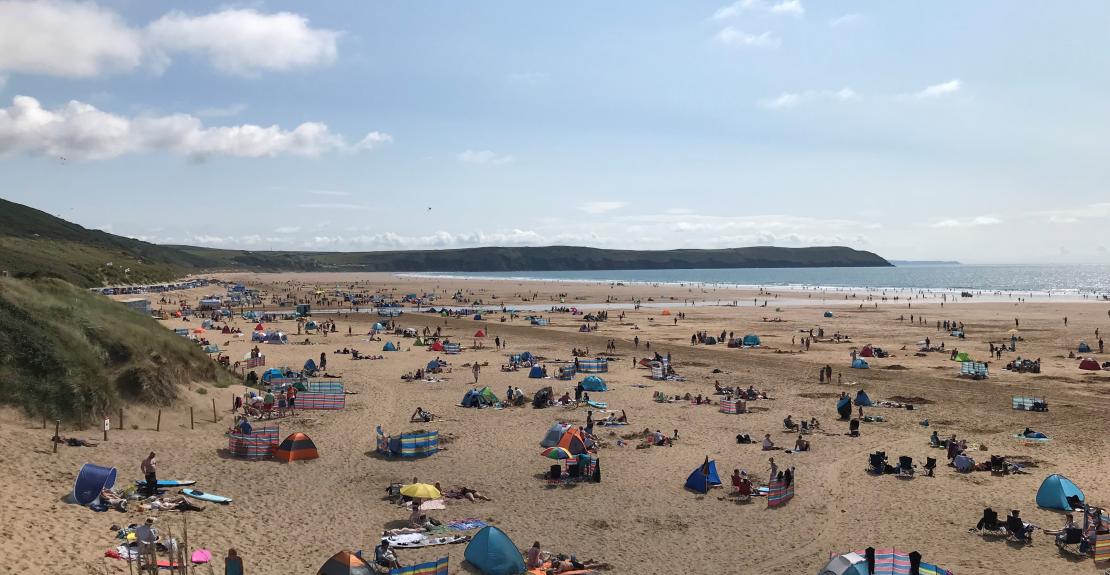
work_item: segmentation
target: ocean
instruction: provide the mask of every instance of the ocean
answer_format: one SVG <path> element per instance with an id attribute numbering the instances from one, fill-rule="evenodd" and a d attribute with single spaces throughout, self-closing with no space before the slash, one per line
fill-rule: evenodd
<path id="1" fill-rule="evenodd" d="M 925 291 L 934 292 L 966 291 L 978 295 L 1055 295 L 1094 299 L 1110 293 L 1110 265 L 906 265 L 895 267 L 871 268 L 779 268 L 620 270 L 501 272 L 466 272 L 403 274 L 410 276 L 554 281 L 613 282 L 655 284 L 708 284 L 720 287 L 763 288 L 777 287 L 790 289 L 839 291 L 856 290 L 905 292 Z"/>

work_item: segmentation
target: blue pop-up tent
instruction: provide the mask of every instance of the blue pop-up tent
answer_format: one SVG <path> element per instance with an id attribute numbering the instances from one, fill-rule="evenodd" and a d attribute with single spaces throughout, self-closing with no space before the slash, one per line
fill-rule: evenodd
<path id="1" fill-rule="evenodd" d="M 856 359 L 852 361 L 851 367 L 854 369 L 868 369 L 869 365 L 866 361 L 861 358 L 857 357 Z"/>
<path id="2" fill-rule="evenodd" d="M 393 342 L 389 341 L 383 347 L 383 351 L 390 352 L 392 352 L 397 351 L 397 347 L 395 346 Z"/>
<path id="3" fill-rule="evenodd" d="M 711 486 L 718 486 L 722 484 L 717 472 L 715 461 L 706 458 L 705 462 L 692 471 L 685 483 L 685 487 L 699 493 L 706 494 Z"/>
<path id="4" fill-rule="evenodd" d="M 758 335 L 752 334 L 748 334 L 743 337 L 742 344 L 745 347 L 755 347 L 761 345 L 761 340 Z"/>
<path id="5" fill-rule="evenodd" d="M 865 391 L 861 389 L 857 393 L 855 399 L 855 405 L 867 407 L 868 406 L 872 406 L 873 402 Z"/>
<path id="6" fill-rule="evenodd" d="M 533 365 L 529 372 L 529 378 L 543 378 L 544 376 L 542 367 L 539 365 Z"/>
<path id="7" fill-rule="evenodd" d="M 484 575 L 515 575 L 524 573 L 526 568 L 521 553 L 513 542 L 505 533 L 495 526 L 486 526 L 476 533 L 467 546 L 464 552 L 464 558 Z"/>
<path id="8" fill-rule="evenodd" d="M 84 464 L 80 470 L 75 481 L 72 494 L 75 502 L 81 505 L 87 505 L 97 500 L 100 496 L 101 490 L 113 488 L 117 473 L 115 468 L 98 466 L 94 464 Z"/>
<path id="9" fill-rule="evenodd" d="M 1068 501 L 1068 497 L 1077 497 L 1080 504 L 1086 500 L 1082 491 L 1071 480 L 1060 474 L 1051 474 L 1043 481 L 1036 495 L 1036 502 L 1039 507 L 1069 511 L 1073 510 L 1073 506 Z"/>
<path id="10" fill-rule="evenodd" d="M 852 403 L 850 397 L 845 396 L 839 399 L 836 407 L 838 414 L 841 419 L 849 419 L 851 415 L 851 411 Z"/>
<path id="11" fill-rule="evenodd" d="M 593 392 L 599 392 L 608 391 L 607 385 L 603 379 L 595 375 L 591 375 L 583 379 L 581 383 L 583 390 Z"/>

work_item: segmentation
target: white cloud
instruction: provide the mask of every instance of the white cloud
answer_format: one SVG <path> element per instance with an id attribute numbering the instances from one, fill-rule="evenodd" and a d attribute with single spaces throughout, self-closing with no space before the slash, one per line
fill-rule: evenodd
<path id="1" fill-rule="evenodd" d="M 440 231 L 424 236 L 408 236 L 391 232 L 372 234 L 357 234 L 342 236 L 315 236 L 306 247 L 317 249 L 357 250 L 362 249 L 390 250 L 435 249 L 490 246 L 548 245 L 552 241 L 533 230 L 513 229 L 490 233 L 480 231 L 467 233 L 455 233 Z"/>
<path id="2" fill-rule="evenodd" d="M 778 47 L 781 42 L 769 30 L 757 35 L 739 30 L 731 26 L 727 26 L 718 32 L 713 39 L 719 43 L 727 46 L 736 47 Z"/>
<path id="3" fill-rule="evenodd" d="M 1075 209 L 1055 210 L 1047 210 L 1039 213 L 1039 215 L 1047 215 L 1049 223 L 1075 223 L 1081 220 L 1110 218 L 1110 202 L 1099 202 Z"/>
<path id="4" fill-rule="evenodd" d="M 247 110 L 247 105 L 243 104 L 233 104 L 228 106 L 203 108 L 194 112 L 195 116 L 208 118 L 229 117 L 236 116 Z"/>
<path id="5" fill-rule="evenodd" d="M 592 214 L 600 214 L 620 209 L 626 206 L 626 202 L 616 201 L 591 201 L 579 206 L 579 210 Z"/>
<path id="6" fill-rule="evenodd" d="M 857 13 L 849 13 L 829 19 L 828 22 L 829 27 L 836 28 L 852 24 L 857 22 L 862 19 L 862 15 Z"/>
<path id="7" fill-rule="evenodd" d="M 859 95 L 850 88 L 846 87 L 839 90 L 809 91 L 798 93 L 784 93 L 774 99 L 763 100 L 759 102 L 762 107 L 775 110 L 791 108 L 799 105 L 823 100 L 845 102 L 859 99 Z"/>
<path id="8" fill-rule="evenodd" d="M 280 226 L 282 227 L 277 227 L 274 231 L 281 234 L 291 234 L 299 232 L 302 228 L 298 226 Z"/>
<path id="9" fill-rule="evenodd" d="M 149 25 L 146 31 L 147 39 L 151 46 L 168 54 L 179 53 L 204 55 L 216 69 L 229 74 L 253 75 L 263 71 L 279 71 L 331 64 L 337 57 L 337 43 L 340 33 L 330 30 L 312 28 L 304 16 L 288 12 L 264 14 L 252 9 L 225 9 L 218 12 L 199 16 L 190 16 L 178 11 L 170 12 Z"/>
<path id="10" fill-rule="evenodd" d="M 157 69 L 166 68 L 175 55 L 203 56 L 216 69 L 227 74 L 254 75 L 264 71 L 283 71 L 331 64 L 337 57 L 340 32 L 312 27 L 304 16 L 288 12 L 267 14 L 251 9 L 227 9 L 193 17 L 178 11 L 167 13 L 144 28 L 130 25 L 117 13 L 92 2 L 72 2 L 61 0 L 0 0 L 0 73 L 9 72 L 67 77 L 94 77 L 102 74 L 133 71 L 145 63 Z"/>
<path id="11" fill-rule="evenodd" d="M 323 209 L 346 210 L 367 210 L 371 207 L 363 204 L 341 203 L 303 203 L 296 206 L 303 209 Z"/>
<path id="12" fill-rule="evenodd" d="M 739 0 L 731 4 L 719 8 L 711 17 L 715 20 L 721 20 L 733 18 L 747 11 L 798 16 L 804 15 L 805 10 L 800 0 L 781 0 L 777 2 L 770 2 L 763 0 Z"/>
<path id="13" fill-rule="evenodd" d="M 937 228 L 956 228 L 975 227 L 995 225 L 1002 223 L 1001 219 L 995 216 L 987 215 L 970 218 L 953 218 L 940 220 L 930 224 L 930 227 Z"/>
<path id="14" fill-rule="evenodd" d="M 928 86 L 919 91 L 908 96 L 919 99 L 928 99 L 937 98 L 954 94 L 960 91 L 963 83 L 957 78 L 949 81 Z"/>
<path id="15" fill-rule="evenodd" d="M 0 72 L 30 73 L 69 77 L 90 77 L 106 72 L 133 70 L 141 63 L 143 56 L 142 34 L 129 27 L 118 14 L 91 3 L 78 3 L 53 0 L 12 0 L 0 2 Z"/>
<path id="16" fill-rule="evenodd" d="M 308 190 L 309 195 L 310 194 L 322 196 L 333 196 L 337 197 L 344 196 L 349 196 L 352 194 L 346 191 L 328 190 L 321 190 L 317 189 L 315 190 Z"/>
<path id="17" fill-rule="evenodd" d="M 268 157 L 283 155 L 316 156 L 333 151 L 354 151 L 367 148 L 366 142 L 387 142 L 390 135 L 373 132 L 357 144 L 351 145 L 340 135 L 331 132 L 324 123 L 305 122 L 288 131 L 277 126 L 241 125 L 206 127 L 199 118 L 188 114 L 128 118 L 102 111 L 87 103 L 73 101 L 53 110 L 46 109 L 34 97 L 16 96 L 11 107 L 0 109 L 0 154 L 11 153 L 39 154 L 87 159 L 106 159 L 132 153 L 168 152 L 202 159 L 209 156 Z"/>
<path id="18" fill-rule="evenodd" d="M 469 164 L 492 165 L 502 165 L 512 163 L 515 158 L 511 155 L 504 155 L 498 154 L 490 150 L 466 150 L 456 155 L 457 159 L 462 162 Z"/>

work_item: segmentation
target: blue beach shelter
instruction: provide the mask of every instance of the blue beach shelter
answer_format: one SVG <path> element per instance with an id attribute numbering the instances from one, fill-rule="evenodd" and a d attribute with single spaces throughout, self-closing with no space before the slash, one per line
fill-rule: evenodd
<path id="1" fill-rule="evenodd" d="M 74 484 L 72 495 L 75 502 L 81 505 L 88 505 L 98 499 L 102 490 L 114 486 L 117 472 L 115 468 L 98 466 L 94 464 L 84 464 L 80 470 Z"/>
<path id="2" fill-rule="evenodd" d="M 873 402 L 865 391 L 861 389 L 857 393 L 855 399 L 855 405 L 860 406 L 868 407 L 873 405 Z"/>
<path id="3" fill-rule="evenodd" d="M 866 361 L 861 358 L 857 358 L 852 361 L 851 368 L 856 369 L 868 369 L 869 365 Z"/>
<path id="4" fill-rule="evenodd" d="M 827 318 L 831 318 L 833 317 L 833 313 L 830 311 L 825 311 L 823 315 L 823 317 Z"/>
<path id="5" fill-rule="evenodd" d="M 1071 480 L 1060 474 L 1051 474 L 1043 481 L 1036 495 L 1036 502 L 1039 507 L 1069 511 L 1074 508 L 1068 501 L 1068 497 L 1077 497 L 1080 503 L 1086 500 L 1083 493 Z"/>
<path id="6" fill-rule="evenodd" d="M 598 392 L 608 391 L 607 385 L 603 379 L 595 375 L 590 375 L 583 379 L 581 383 L 582 386 L 585 391 Z"/>
<path id="7" fill-rule="evenodd" d="M 533 365 L 530 370 L 528 377 L 531 378 L 544 378 L 543 368 L 539 365 Z"/>
<path id="8" fill-rule="evenodd" d="M 392 352 L 397 351 L 397 347 L 395 346 L 393 342 L 389 341 L 383 347 L 383 351 L 390 352 Z"/>
<path id="9" fill-rule="evenodd" d="M 494 526 L 486 526 L 476 533 L 465 549 L 464 558 L 484 575 L 517 575 L 525 572 L 525 566 L 521 553 L 509 537 L 501 530 Z"/>
<path id="10" fill-rule="evenodd" d="M 701 494 L 706 494 L 711 486 L 718 486 L 722 484 L 717 472 L 715 461 L 710 460 L 707 455 L 705 462 L 692 471 L 685 483 L 686 488 Z"/>
<path id="11" fill-rule="evenodd" d="M 744 336 L 742 342 L 743 346 L 748 347 L 755 347 L 761 345 L 761 341 L 758 335 L 753 334 L 749 334 Z"/>
<path id="12" fill-rule="evenodd" d="M 836 409 L 841 419 L 850 419 L 852 404 L 850 397 L 843 397 L 838 400 Z"/>

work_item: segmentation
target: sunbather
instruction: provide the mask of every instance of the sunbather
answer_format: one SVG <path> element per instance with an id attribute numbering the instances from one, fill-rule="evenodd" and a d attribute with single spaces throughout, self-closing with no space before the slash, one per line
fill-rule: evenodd
<path id="1" fill-rule="evenodd" d="M 771 439 L 770 434 L 766 434 L 762 442 L 762 450 L 765 451 L 781 449 L 781 448 L 776 447 L 774 443 Z"/>
<path id="2" fill-rule="evenodd" d="M 116 493 L 112 490 L 108 489 L 102 489 L 100 495 L 100 501 L 105 504 L 119 511 L 123 512 L 127 512 L 127 500 Z"/>
<path id="3" fill-rule="evenodd" d="M 792 420 L 792 415 L 788 415 L 783 421 L 784 429 L 793 432 L 799 431 L 799 425 Z"/>
<path id="4" fill-rule="evenodd" d="M 431 413 L 423 410 L 422 406 L 418 406 L 414 412 L 410 417 L 410 422 L 429 422 L 433 420 L 435 416 Z"/>
<path id="5" fill-rule="evenodd" d="M 809 451 L 810 447 L 810 442 L 802 437 L 804 436 L 800 435 L 800 433 L 795 443 L 794 450 L 797 451 Z"/>

